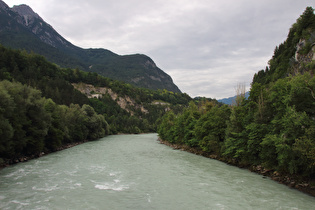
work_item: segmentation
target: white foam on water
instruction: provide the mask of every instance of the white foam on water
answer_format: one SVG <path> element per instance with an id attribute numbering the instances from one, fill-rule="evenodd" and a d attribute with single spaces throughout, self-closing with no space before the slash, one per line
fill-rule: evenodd
<path id="1" fill-rule="evenodd" d="M 54 191 L 59 189 L 58 185 L 50 186 L 45 185 L 47 186 L 43 187 L 39 187 L 33 186 L 32 189 L 38 191 L 43 191 L 47 192 Z"/>
<path id="2" fill-rule="evenodd" d="M 54 196 L 50 196 L 46 198 L 42 201 L 45 202 L 50 202 L 53 198 L 54 200 Z"/>
<path id="3" fill-rule="evenodd" d="M 129 187 L 129 186 L 122 185 L 118 185 L 115 183 L 105 183 L 101 184 L 97 184 L 96 183 L 95 188 L 102 190 L 108 190 L 119 191 L 123 191 L 130 188 Z"/>
<path id="4" fill-rule="evenodd" d="M 18 204 L 24 206 L 30 205 L 28 204 L 30 203 L 23 202 L 16 200 L 12 200 L 11 203 Z"/>
<path id="5" fill-rule="evenodd" d="M 89 170 L 90 170 L 92 174 L 104 172 L 106 170 L 106 166 L 102 166 L 94 165 L 92 166 L 90 166 Z"/>
<path id="6" fill-rule="evenodd" d="M 150 204 L 151 202 L 151 198 L 150 194 L 147 193 L 147 200 Z"/>
<path id="7" fill-rule="evenodd" d="M 219 203 L 215 205 L 221 210 L 225 210 L 225 206 L 222 204 Z"/>
<path id="8" fill-rule="evenodd" d="M 78 174 L 78 170 L 74 170 L 72 171 L 65 171 L 65 175 L 66 174 L 70 176 L 78 176 L 77 172 Z"/>
<path id="9" fill-rule="evenodd" d="M 122 172 L 111 172 L 110 171 L 109 176 L 113 177 L 111 176 L 116 176 L 120 174 Z"/>
<path id="10" fill-rule="evenodd" d="M 80 183 L 75 183 L 74 186 L 82 187 L 81 186 L 83 185 Z"/>
<path id="11" fill-rule="evenodd" d="M 14 180 L 16 180 L 28 174 L 27 171 L 26 172 L 23 168 L 21 169 L 20 169 L 11 173 L 8 174 L 3 177 L 10 178 L 14 178 Z"/>

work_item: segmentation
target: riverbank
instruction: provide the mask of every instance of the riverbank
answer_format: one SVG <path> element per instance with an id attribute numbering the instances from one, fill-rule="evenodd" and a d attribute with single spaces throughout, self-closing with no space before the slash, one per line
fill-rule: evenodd
<path id="1" fill-rule="evenodd" d="M 38 154 L 29 156 L 24 156 L 18 157 L 11 159 L 1 159 L 0 157 L 0 170 L 8 166 L 23 162 L 24 162 L 41 157 L 45 155 L 49 154 L 66 149 L 82 144 L 88 142 L 88 140 L 85 140 L 85 141 L 69 143 L 62 146 L 53 151 L 48 151 L 42 152 Z M 115 135 L 131 135 L 127 133 L 119 133 L 117 134 L 112 134 Z M 144 133 L 139 133 L 142 134 L 146 134 Z"/>
<path id="2" fill-rule="evenodd" d="M 166 145 L 173 148 L 173 149 L 185 151 L 198 155 L 213 159 L 215 159 L 226 163 L 230 165 L 236 166 L 241 168 L 245 168 L 249 170 L 258 174 L 263 175 L 263 179 L 264 178 L 268 177 L 277 182 L 288 186 L 315 197 L 315 180 L 313 179 L 307 179 L 307 180 L 297 176 L 285 174 L 281 174 L 277 171 L 271 170 L 265 168 L 260 165 L 254 166 L 246 166 L 237 164 L 237 163 L 230 160 L 227 160 L 223 158 L 216 155 L 205 152 L 200 149 L 194 148 L 192 148 L 186 145 L 178 144 L 174 144 L 167 141 L 165 141 L 159 138 L 158 141 L 162 144 Z"/>
<path id="3" fill-rule="evenodd" d="M 4 159 L 4 160 L 0 158 L 3 161 L 0 161 L 0 170 L 5 167 L 19 163 L 24 162 L 41 157 L 46 155 L 52 153 L 63 150 L 79 145 L 84 143 L 88 141 L 86 140 L 87 141 L 76 142 L 63 145 L 55 150 L 56 151 L 50 151 L 42 152 L 38 154 L 29 156 L 24 156 L 16 158 L 10 159 Z"/>
<path id="4" fill-rule="evenodd" d="M 63 145 L 55 150 L 53 151 L 49 151 L 41 152 L 41 153 L 29 156 L 24 156 L 16 157 L 12 159 L 4 159 L 0 158 L 0 170 L 8 166 L 23 162 L 24 162 L 41 157 L 45 155 L 49 154 L 66 149 L 82 144 L 88 142 L 88 140 L 85 140 L 85 141 L 70 143 Z M 131 135 L 127 133 L 119 133 L 117 134 L 111 134 L 114 135 Z M 147 134 L 145 133 L 138 133 L 141 134 Z"/>

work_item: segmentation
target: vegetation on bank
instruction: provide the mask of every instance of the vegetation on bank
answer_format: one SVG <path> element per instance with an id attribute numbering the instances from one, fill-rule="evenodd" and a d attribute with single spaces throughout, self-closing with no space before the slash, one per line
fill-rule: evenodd
<path id="1" fill-rule="evenodd" d="M 309 6 L 292 27 L 285 42 L 276 48 L 273 56 L 265 70 L 260 71 L 255 74 L 248 99 L 243 96 L 245 92 L 241 91 L 233 106 L 221 105 L 208 102 L 201 104 L 190 103 L 188 107 L 179 115 L 171 111 L 164 115 L 160 120 L 158 131 L 160 138 L 171 143 L 186 145 L 192 148 L 202 151 L 210 156 L 241 166 L 260 166 L 278 173 L 294 176 L 306 180 L 314 180 L 315 176 L 315 80 L 314 76 L 315 70 L 314 51 L 314 47 L 315 21 L 314 10 Z M 296 47 L 302 46 L 297 52 Z M 311 185 L 315 187 L 314 181 Z"/>
<path id="2" fill-rule="evenodd" d="M 61 68 L 49 62 L 42 56 L 24 51 L 8 49 L 0 45 L 0 160 L 0 164 L 8 163 L 23 157 L 30 157 L 56 150 L 66 145 L 89 140 L 94 140 L 109 134 L 124 133 L 131 133 L 156 132 L 156 120 L 170 109 L 177 113 L 192 100 L 187 94 L 175 93 L 165 90 L 159 90 L 155 91 L 142 88 L 137 88 L 132 85 L 106 78 L 94 73 L 81 71 L 77 69 Z M 99 98 L 89 98 L 74 87 L 72 83 L 79 83 L 90 84 L 96 87 L 105 87 L 121 98 L 128 98 L 133 101 L 135 105 L 127 104 L 129 112 L 118 105 L 118 101 L 113 99 L 108 93 L 101 94 Z M 153 101 L 162 101 L 166 104 L 154 104 Z M 145 113 L 139 107 L 144 107 Z"/>
<path id="3" fill-rule="evenodd" d="M 6 80 L 0 82 L 0 120 L 1 124 L 0 129 L 0 150 L 1 158 L 13 159 L 22 156 L 31 156 L 40 154 L 42 152 L 49 152 L 57 150 L 64 144 L 96 139 L 104 136 L 109 133 L 109 127 L 103 116 L 96 113 L 92 107 L 85 104 L 81 107 L 78 105 L 71 104 L 70 106 L 62 105 L 58 105 L 51 99 L 46 99 L 41 96 L 41 92 L 35 89 L 17 82 L 10 82 Z"/>

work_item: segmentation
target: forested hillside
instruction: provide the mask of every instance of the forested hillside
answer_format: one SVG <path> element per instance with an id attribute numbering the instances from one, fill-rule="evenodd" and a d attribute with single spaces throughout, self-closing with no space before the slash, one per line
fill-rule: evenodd
<path id="1" fill-rule="evenodd" d="M 0 156 L 0 165 L 26 156 L 30 157 L 57 150 L 65 145 L 99 138 L 109 134 L 152 132 L 156 131 L 156 120 L 168 110 L 174 110 L 177 114 L 192 100 L 187 94 L 175 93 L 165 90 L 159 90 L 155 91 L 142 88 L 137 88 L 128 84 L 103 77 L 95 73 L 81 71 L 77 69 L 61 68 L 49 62 L 42 56 L 35 54 L 30 54 L 25 51 L 13 50 L 0 46 Z M 79 91 L 78 85 L 94 87 L 94 92 L 87 94 Z M 107 92 L 97 93 L 96 89 L 106 89 Z M 98 94 L 97 97 L 92 97 L 88 94 Z M 122 101 L 128 102 L 123 105 L 118 102 Z M 116 98 L 111 97 L 114 93 Z"/>
<path id="2" fill-rule="evenodd" d="M 267 173 L 287 175 L 306 182 L 303 186 L 288 178 L 284 182 L 298 188 L 309 187 L 314 190 L 315 182 L 310 181 L 315 179 L 315 80 L 314 76 L 315 70 L 314 48 L 315 34 L 315 17 L 313 8 L 308 7 L 292 27 L 285 42 L 276 47 L 274 54 L 265 70 L 260 71 L 254 76 L 248 100 L 244 97 L 244 93 L 239 94 L 235 104 L 231 106 L 225 105 L 221 106 L 210 103 L 199 106 L 193 103 L 181 114 L 177 115 L 171 111 L 162 117 L 161 122 L 158 127 L 159 136 L 164 140 L 181 145 L 185 145 L 200 151 L 205 155 L 217 158 L 236 165 L 250 167 L 255 170 Z"/>

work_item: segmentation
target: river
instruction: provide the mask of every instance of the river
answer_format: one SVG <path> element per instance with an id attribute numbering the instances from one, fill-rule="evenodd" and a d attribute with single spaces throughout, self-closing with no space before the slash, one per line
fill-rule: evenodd
<path id="1" fill-rule="evenodd" d="M 140 135 L 115 135 L 106 137 L 96 141 L 86 143 L 36 159 L 4 168 L 0 172 L 0 209 L 107 209 L 111 210 L 132 209 L 159 209 L 163 210 L 190 209 L 304 209 L 315 209 L 315 198 L 283 185 L 257 174 L 210 159 L 183 151 L 175 150 L 157 141 L 157 134 L 142 134 Z"/>

